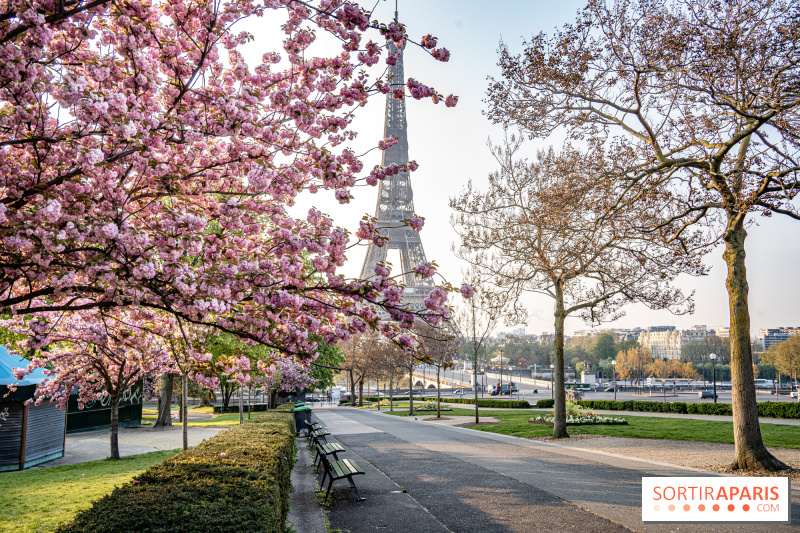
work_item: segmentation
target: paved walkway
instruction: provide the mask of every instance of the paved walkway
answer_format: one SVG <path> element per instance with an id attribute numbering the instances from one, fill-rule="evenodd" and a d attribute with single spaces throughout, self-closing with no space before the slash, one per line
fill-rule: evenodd
<path id="1" fill-rule="evenodd" d="M 335 482 L 331 506 L 327 512 L 330 528 L 353 532 L 381 530 L 395 532 L 468 532 L 495 533 L 541 531 L 634 531 L 654 532 L 671 531 L 700 532 L 800 532 L 800 491 L 793 491 L 792 524 L 767 525 L 749 524 L 645 524 L 641 522 L 641 476 L 668 476 L 719 475 L 711 472 L 611 454 L 437 424 L 370 411 L 345 408 L 315 409 L 315 414 L 332 434 L 348 449 L 344 456 L 353 459 L 367 474 L 355 479 L 366 501 L 359 502 L 345 481 Z"/>
<path id="2" fill-rule="evenodd" d="M 155 429 L 150 426 L 143 426 L 132 428 L 120 428 L 118 437 L 121 456 L 134 455 L 156 451 L 177 449 L 182 447 L 182 437 L 181 426 L 175 425 L 169 428 Z M 42 468 L 79 463 L 89 461 L 104 459 L 110 457 L 110 439 L 109 430 L 87 432 L 66 435 L 65 455 L 61 458 L 38 465 L 32 468 Z M 188 443 L 190 447 L 198 444 L 202 441 L 215 435 L 226 427 L 188 427 Z"/>

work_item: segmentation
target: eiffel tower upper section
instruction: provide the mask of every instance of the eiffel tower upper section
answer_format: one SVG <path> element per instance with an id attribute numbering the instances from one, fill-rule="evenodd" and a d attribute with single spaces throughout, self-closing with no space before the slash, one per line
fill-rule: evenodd
<path id="1" fill-rule="evenodd" d="M 433 287 L 432 281 L 414 275 L 413 270 L 420 263 L 426 260 L 419 233 L 406 226 L 402 221 L 414 215 L 413 193 L 408 172 L 403 172 L 387 178 L 379 183 L 379 192 L 376 210 L 377 226 L 382 234 L 389 237 L 388 243 L 381 247 L 370 244 L 361 272 L 361 279 L 368 279 L 375 276 L 374 267 L 378 262 L 386 261 L 388 249 L 399 250 L 406 288 L 403 299 L 403 305 L 419 310 L 424 307 L 423 302 Z M 387 95 L 385 115 L 384 138 L 395 136 L 399 142 L 383 152 L 382 161 L 383 167 L 392 164 L 403 165 L 409 162 L 408 147 L 407 120 L 405 101 L 393 97 L 391 91 Z M 404 88 L 405 85 L 402 50 L 395 66 L 391 66 L 389 72 L 391 88 Z M 389 43 L 389 52 L 395 54 L 397 50 L 393 43 Z M 395 273 L 398 265 L 393 265 Z"/>

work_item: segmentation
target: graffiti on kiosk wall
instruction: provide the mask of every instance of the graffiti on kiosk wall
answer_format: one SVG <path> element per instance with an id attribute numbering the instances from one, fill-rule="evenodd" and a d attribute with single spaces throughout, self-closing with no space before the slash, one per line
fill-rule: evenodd
<path id="1" fill-rule="evenodd" d="M 6 407 L 1 411 L 0 412 L 0 422 L 4 422 L 9 416 L 8 407 Z M 2 427 L 2 423 L 0 423 L 0 427 Z"/>
<path id="2" fill-rule="evenodd" d="M 143 386 L 141 380 L 132 386 L 124 390 L 120 397 L 119 406 L 137 405 L 143 403 Z M 95 409 L 93 410 L 110 409 L 111 399 L 111 395 L 105 394 L 98 399 L 87 402 L 82 410 Z"/>

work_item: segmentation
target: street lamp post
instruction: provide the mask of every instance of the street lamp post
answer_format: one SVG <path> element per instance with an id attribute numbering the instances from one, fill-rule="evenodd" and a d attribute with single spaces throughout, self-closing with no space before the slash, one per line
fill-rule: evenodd
<path id="1" fill-rule="evenodd" d="M 709 356 L 709 357 L 712 362 L 713 384 L 713 397 L 714 403 L 717 403 L 716 379 L 715 374 L 716 365 L 715 362 L 717 355 L 713 353 L 712 352 Z"/>
<path id="2" fill-rule="evenodd" d="M 617 383 L 616 385 L 615 368 L 617 363 L 616 360 L 612 360 L 611 364 L 612 364 L 613 385 L 614 389 L 614 401 L 618 400 L 617 399 L 617 388 L 616 390 Z"/>
<path id="3" fill-rule="evenodd" d="M 550 381 L 551 381 L 550 385 L 551 393 L 551 399 L 554 399 L 553 382 L 553 377 L 554 365 L 552 364 L 550 364 L 551 373 L 551 377 Z"/>
<path id="4" fill-rule="evenodd" d="M 499 349 L 500 359 L 500 390 L 498 391 L 498 395 L 501 396 L 502 395 L 503 365 L 503 353 L 502 348 L 500 351 Z"/>
<path id="5" fill-rule="evenodd" d="M 704 391 L 706 386 L 705 371 L 705 367 L 704 362 L 705 354 L 701 354 L 702 376 L 703 374 L 703 389 Z"/>

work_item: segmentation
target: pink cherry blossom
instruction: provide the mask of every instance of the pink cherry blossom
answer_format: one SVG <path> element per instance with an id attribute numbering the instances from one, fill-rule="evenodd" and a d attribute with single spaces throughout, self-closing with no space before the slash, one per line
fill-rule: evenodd
<path id="1" fill-rule="evenodd" d="M 408 219 L 407 222 L 408 226 L 415 231 L 420 232 L 424 224 L 424 217 L 414 216 Z"/>
<path id="2" fill-rule="evenodd" d="M 405 86 L 392 90 L 379 59 L 389 42 L 401 48 L 412 41 L 401 23 L 381 24 L 356 3 L 326 0 L 299 3 L 279 0 L 189 4 L 176 1 L 70 4 L 69 10 L 12 0 L 0 29 L 0 107 L 0 305 L 0 309 L 29 319 L 15 323 L 30 334 L 30 348 L 55 347 L 45 363 L 60 369 L 47 390 L 60 403 L 57 387 L 81 384 L 84 404 L 104 391 L 112 396 L 127 379 L 179 366 L 201 384 L 214 388 L 222 375 L 245 381 L 258 372 L 240 357 L 220 362 L 219 373 L 205 371 L 215 364 L 190 331 L 180 332 L 179 323 L 224 330 L 271 348 L 289 360 L 308 361 L 320 337 L 333 343 L 370 324 L 392 337 L 394 328 L 365 313 L 365 307 L 391 307 L 401 329 L 413 327 L 413 318 L 444 316 L 444 307 L 417 311 L 399 308 L 403 289 L 393 279 L 356 280 L 340 274 L 353 234 L 316 210 L 296 217 L 291 208 L 305 191 L 329 194 L 346 204 L 362 181 L 371 184 L 417 168 L 417 164 L 379 166 L 367 172 L 352 147 L 354 114 L 373 98 L 405 98 Z M 265 51 L 259 60 L 247 62 L 241 50 L 253 37 L 234 25 L 247 18 L 279 18 L 283 24 L 282 49 Z M 456 104 L 421 81 L 408 80 L 411 97 Z M 372 221 L 363 221 L 354 236 L 382 246 L 386 241 Z M 318 33 L 338 36 L 342 47 L 327 54 L 314 48 Z M 124 367 L 118 379 L 100 378 L 88 370 L 95 360 L 104 369 Z M 430 34 L 420 44 L 440 61 L 448 56 Z M 118 328 L 104 333 L 101 325 L 129 321 L 129 338 Z M 276 371 L 303 379 L 288 363 L 276 365 Z M 168 346 L 176 339 L 189 343 L 180 355 Z M 418 232 L 425 221 L 416 215 L 407 224 Z M 375 143 L 384 151 L 398 141 L 391 137 Z M 91 352 L 91 346 L 102 346 L 106 355 Z"/>

